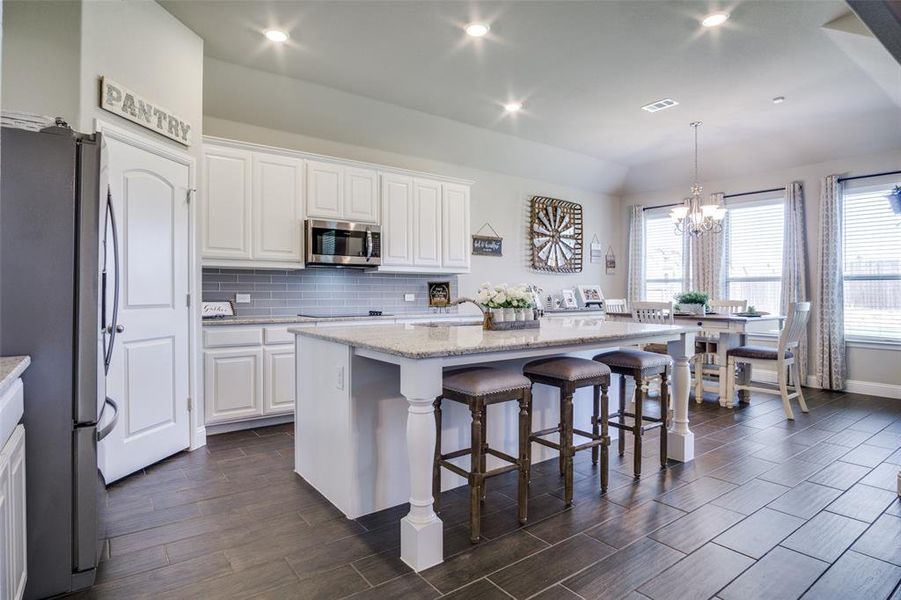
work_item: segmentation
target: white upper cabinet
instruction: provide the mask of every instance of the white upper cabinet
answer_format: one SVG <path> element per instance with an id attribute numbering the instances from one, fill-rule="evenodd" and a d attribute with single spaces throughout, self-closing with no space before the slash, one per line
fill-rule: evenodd
<path id="1" fill-rule="evenodd" d="M 441 267 L 442 191 L 441 183 L 433 180 L 413 178 L 413 265 Z"/>
<path id="2" fill-rule="evenodd" d="M 344 181 L 344 220 L 356 222 L 379 223 L 378 174 L 376 170 L 353 167 L 346 167 Z"/>
<path id="3" fill-rule="evenodd" d="M 470 269 L 470 188 L 465 185 L 446 183 L 443 186 L 441 239 L 442 243 L 442 266 L 446 268 L 455 268 Z"/>
<path id="4" fill-rule="evenodd" d="M 247 260 L 252 258 L 251 233 L 252 208 L 251 199 L 251 175 L 252 153 L 248 151 L 206 145 L 204 149 L 202 197 L 203 213 L 203 258 L 212 258 Z"/>
<path id="5" fill-rule="evenodd" d="M 343 174 L 343 168 L 339 165 L 324 162 L 308 160 L 307 165 L 307 217 L 312 218 L 330 220 L 342 220 L 344 203 L 343 190 L 344 185 Z"/>
<path id="6" fill-rule="evenodd" d="M 382 217 L 381 228 L 382 264 L 399 266 L 412 265 L 413 261 L 413 181 L 411 177 L 383 172 L 381 176 L 381 193 Z"/>
<path id="7" fill-rule="evenodd" d="M 303 258 L 302 248 L 303 238 L 303 162 L 298 159 L 283 156 L 253 153 L 253 258 L 258 259 L 301 262 Z"/>

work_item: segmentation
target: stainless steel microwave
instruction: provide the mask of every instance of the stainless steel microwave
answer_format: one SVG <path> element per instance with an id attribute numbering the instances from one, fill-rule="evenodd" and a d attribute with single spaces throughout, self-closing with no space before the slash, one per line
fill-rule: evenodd
<path id="1" fill-rule="evenodd" d="M 307 266 L 323 266 L 365 268 L 375 268 L 381 264 L 381 237 L 380 226 L 371 224 L 308 219 L 305 225 L 305 261 Z"/>

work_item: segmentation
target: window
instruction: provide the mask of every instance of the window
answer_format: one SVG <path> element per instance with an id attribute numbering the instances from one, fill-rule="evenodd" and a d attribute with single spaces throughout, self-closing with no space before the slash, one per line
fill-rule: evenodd
<path id="1" fill-rule="evenodd" d="M 901 218 L 891 212 L 888 196 L 895 184 L 886 184 L 875 187 L 846 189 L 843 194 L 844 206 L 844 255 L 843 259 L 844 277 L 844 314 L 846 338 L 881 341 L 901 341 Z"/>
<path id="2" fill-rule="evenodd" d="M 674 296 L 684 290 L 683 279 L 684 275 L 683 262 L 685 257 L 683 236 L 676 233 L 667 211 L 646 211 L 645 216 L 645 276 L 646 282 L 645 299 L 649 301 L 672 301 Z"/>
<path id="3" fill-rule="evenodd" d="M 757 310 L 775 313 L 780 313 L 784 214 L 784 200 L 781 195 L 777 197 L 770 197 L 728 204 L 725 247 L 725 272 L 726 298 L 746 301 Z"/>

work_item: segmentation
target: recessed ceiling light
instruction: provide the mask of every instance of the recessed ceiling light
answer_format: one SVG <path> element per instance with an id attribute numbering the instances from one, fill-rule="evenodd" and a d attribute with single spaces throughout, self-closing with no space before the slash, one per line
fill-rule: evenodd
<path id="1" fill-rule="evenodd" d="M 264 34 L 269 40 L 274 42 L 281 43 L 285 42 L 289 38 L 288 34 L 282 31 L 273 29 L 264 32 Z"/>
<path id="2" fill-rule="evenodd" d="M 645 111 L 652 113 L 669 108 L 676 106 L 680 103 L 671 98 L 666 98 L 651 103 L 641 107 Z"/>
<path id="3" fill-rule="evenodd" d="M 490 30 L 490 26 L 485 23 L 476 22 L 468 24 L 465 28 L 466 33 L 470 36 L 476 38 L 480 38 L 485 36 Z"/>
<path id="4" fill-rule="evenodd" d="M 777 96 L 772 99 L 773 104 L 780 104 L 786 101 L 784 96 Z"/>
<path id="5" fill-rule="evenodd" d="M 730 15 L 725 12 L 715 12 L 717 13 L 712 13 L 704 17 L 701 23 L 704 27 L 716 27 L 723 24 L 728 19 Z"/>
<path id="6" fill-rule="evenodd" d="M 515 113 L 519 111 L 523 108 L 523 104 L 520 102 L 511 102 L 504 105 L 504 110 L 509 113 Z"/>

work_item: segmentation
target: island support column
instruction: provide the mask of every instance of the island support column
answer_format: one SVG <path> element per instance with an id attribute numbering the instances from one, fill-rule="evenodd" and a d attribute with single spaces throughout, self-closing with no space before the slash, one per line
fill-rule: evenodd
<path id="1" fill-rule="evenodd" d="M 436 437 L 433 402 L 442 392 L 442 366 L 438 360 L 406 360 L 400 364 L 401 375 L 400 388 L 409 405 L 406 432 L 407 450 L 410 474 L 410 512 L 401 521 L 401 559 L 417 572 L 443 562 L 443 523 L 433 510 L 432 483 L 432 472 Z"/>
<path id="2" fill-rule="evenodd" d="M 695 333 L 682 333 L 678 341 L 668 342 L 668 351 L 674 361 L 672 381 L 673 415 L 667 433 L 668 454 L 669 458 L 682 462 L 687 462 L 694 459 L 694 434 L 689 430 L 688 417 L 688 406 L 691 378 L 689 366 L 689 357 L 693 355 Z"/>

